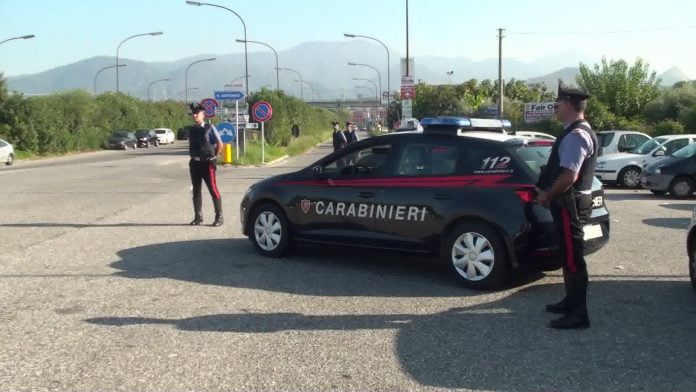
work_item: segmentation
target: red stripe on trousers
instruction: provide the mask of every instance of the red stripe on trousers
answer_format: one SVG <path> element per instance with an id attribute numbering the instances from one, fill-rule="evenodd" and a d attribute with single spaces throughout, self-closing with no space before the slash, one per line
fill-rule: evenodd
<path id="1" fill-rule="evenodd" d="M 214 194 L 216 199 L 220 199 L 221 197 L 216 184 L 216 180 L 214 166 L 211 164 L 209 164 L 209 168 L 211 183 L 213 191 Z"/>
<path id="2" fill-rule="evenodd" d="M 564 241 L 565 241 L 566 257 L 567 265 L 571 273 L 577 273 L 577 267 L 576 262 L 574 256 L 574 251 L 573 240 L 572 236 L 570 215 L 567 209 L 563 208 L 560 211 L 562 221 Z"/>

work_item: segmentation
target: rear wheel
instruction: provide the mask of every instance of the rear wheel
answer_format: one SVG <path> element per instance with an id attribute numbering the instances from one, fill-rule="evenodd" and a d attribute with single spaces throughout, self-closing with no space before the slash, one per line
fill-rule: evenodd
<path id="1" fill-rule="evenodd" d="M 641 169 L 634 166 L 630 166 L 622 169 L 618 176 L 617 181 L 618 185 L 629 188 L 638 188 L 640 185 L 640 181 Z"/>
<path id="2" fill-rule="evenodd" d="M 672 182 L 669 188 L 669 192 L 672 197 L 679 199 L 684 199 L 690 197 L 694 193 L 695 185 L 693 180 L 687 177 L 676 177 Z"/>
<path id="3" fill-rule="evenodd" d="M 6 162 L 6 165 L 9 166 L 13 165 L 14 161 L 14 155 L 11 153 L 10 153 Z"/>
<path id="4" fill-rule="evenodd" d="M 255 209 L 252 218 L 251 238 L 255 248 L 262 255 L 275 258 L 284 256 L 289 249 L 290 244 L 289 231 L 289 227 L 286 216 L 282 209 L 275 204 L 269 203 L 265 203 Z"/>
<path id="5" fill-rule="evenodd" d="M 510 267 L 507 252 L 503 241 L 497 232 L 489 225 L 477 222 L 458 224 L 448 235 L 441 251 L 441 256 L 456 279 L 465 286 L 474 289 L 492 289 L 501 285 L 508 278 Z"/>

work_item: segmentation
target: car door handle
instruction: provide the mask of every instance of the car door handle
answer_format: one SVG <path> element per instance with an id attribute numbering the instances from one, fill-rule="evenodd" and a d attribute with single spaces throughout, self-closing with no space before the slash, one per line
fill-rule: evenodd
<path id="1" fill-rule="evenodd" d="M 359 194 L 358 194 L 360 198 L 370 198 L 374 197 L 374 193 L 372 192 L 359 192 Z"/>
<path id="2" fill-rule="evenodd" d="M 453 198 L 453 196 L 449 194 L 435 194 L 433 197 L 433 199 L 438 200 L 449 200 Z"/>

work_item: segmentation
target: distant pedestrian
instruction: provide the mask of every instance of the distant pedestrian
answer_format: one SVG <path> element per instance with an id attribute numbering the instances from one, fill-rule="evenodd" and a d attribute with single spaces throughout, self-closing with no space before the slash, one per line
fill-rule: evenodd
<path id="1" fill-rule="evenodd" d="M 220 226 L 224 223 L 221 204 L 221 196 L 217 186 L 216 177 L 216 160 L 222 149 L 222 143 L 217 129 L 213 125 L 204 123 L 205 111 L 203 106 L 197 103 L 189 105 L 195 124 L 186 128 L 189 141 L 189 153 L 191 158 L 189 163 L 190 175 L 192 183 L 194 214 L 194 218 L 190 225 L 199 225 L 203 222 L 202 207 L 201 182 L 204 181 L 212 198 L 215 212 L 215 219 L 212 226 Z"/>
<path id="2" fill-rule="evenodd" d="M 294 122 L 291 128 L 291 133 L 293 138 L 299 138 L 300 134 L 300 130 L 299 126 L 295 123 Z"/>
<path id="3" fill-rule="evenodd" d="M 359 141 L 359 138 L 357 132 L 357 127 L 354 123 L 350 122 L 346 122 L 346 129 L 345 134 L 347 142 L 347 144 L 350 144 L 355 143 Z"/>
<path id="4" fill-rule="evenodd" d="M 333 128 L 333 144 L 334 152 L 339 150 L 343 148 L 347 145 L 347 140 L 343 132 L 340 128 L 339 122 L 332 122 Z"/>

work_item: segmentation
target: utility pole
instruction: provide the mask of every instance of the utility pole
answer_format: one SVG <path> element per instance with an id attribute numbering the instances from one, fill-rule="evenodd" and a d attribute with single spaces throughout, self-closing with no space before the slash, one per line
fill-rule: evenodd
<path id="1" fill-rule="evenodd" d="M 499 36 L 498 34 L 499 44 L 499 63 L 498 61 L 499 73 L 498 77 L 499 87 L 498 117 L 500 120 L 503 116 L 503 95 L 504 91 L 502 71 L 502 40 L 504 37 L 504 33 L 505 29 L 499 28 L 498 30 Z"/>
<path id="2" fill-rule="evenodd" d="M 412 76 L 410 75 L 409 64 L 409 13 L 408 8 L 409 4 L 408 0 L 406 0 L 406 76 Z"/>

